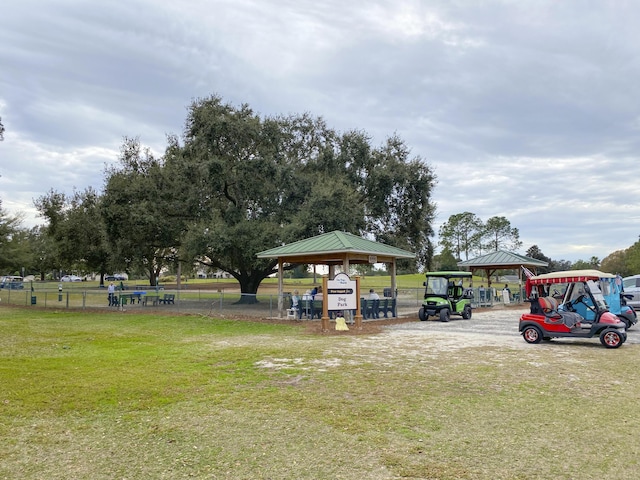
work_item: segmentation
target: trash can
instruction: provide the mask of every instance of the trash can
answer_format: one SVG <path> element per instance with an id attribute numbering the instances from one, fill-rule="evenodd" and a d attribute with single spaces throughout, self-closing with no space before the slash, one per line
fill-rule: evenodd
<path id="1" fill-rule="evenodd" d="M 31 305 L 36 305 L 37 301 L 37 297 L 34 295 L 32 295 L 31 298 Z"/>
<path id="2" fill-rule="evenodd" d="M 392 297 L 392 289 L 389 287 L 385 287 L 383 290 L 383 296 L 386 297 Z"/>

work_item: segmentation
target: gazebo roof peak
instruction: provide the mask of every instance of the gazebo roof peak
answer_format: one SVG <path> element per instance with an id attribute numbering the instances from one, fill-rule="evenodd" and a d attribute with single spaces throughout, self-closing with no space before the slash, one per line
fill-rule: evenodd
<path id="1" fill-rule="evenodd" d="M 475 268 L 493 266 L 505 268 L 510 267 L 514 268 L 522 265 L 526 266 L 543 267 L 548 266 L 548 262 L 547 262 L 504 250 L 499 250 L 471 259 L 456 263 L 461 267 Z"/>
<path id="2" fill-rule="evenodd" d="M 368 255 L 384 257 L 405 258 L 415 258 L 415 254 L 411 252 L 395 247 L 370 240 L 350 233 L 339 231 L 333 231 L 306 239 L 301 240 L 285 245 L 257 253 L 257 258 L 283 258 L 305 256 L 326 255 L 336 253 L 344 253 Z"/>

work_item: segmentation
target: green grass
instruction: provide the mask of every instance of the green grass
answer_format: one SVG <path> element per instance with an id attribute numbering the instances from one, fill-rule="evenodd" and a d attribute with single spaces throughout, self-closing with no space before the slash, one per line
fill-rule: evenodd
<path id="1" fill-rule="evenodd" d="M 179 478 L 236 479 L 537 479 L 606 479 L 635 478 L 638 467 L 640 416 L 636 407 L 640 384 L 635 364 L 639 346 L 628 344 L 614 351 L 597 345 L 521 345 L 517 348 L 492 346 L 439 350 L 431 337 L 414 340 L 397 336 L 313 336 L 298 326 L 221 320 L 198 316 L 167 316 L 34 311 L 1 307 L 0 312 L 0 459 L 0 478 L 47 479 Z"/>

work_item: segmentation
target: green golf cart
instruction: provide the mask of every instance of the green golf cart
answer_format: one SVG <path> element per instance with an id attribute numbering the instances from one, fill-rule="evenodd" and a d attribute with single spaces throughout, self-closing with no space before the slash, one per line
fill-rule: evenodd
<path id="1" fill-rule="evenodd" d="M 443 322 L 449 322 L 451 315 L 460 315 L 464 319 L 470 319 L 472 315 L 472 311 L 471 304 L 472 294 L 470 289 L 465 289 L 462 283 L 471 281 L 472 276 L 472 272 L 450 271 L 442 271 L 438 272 L 427 272 L 426 275 L 424 300 L 418 314 L 420 321 L 426 321 L 431 316 L 438 317 Z"/>

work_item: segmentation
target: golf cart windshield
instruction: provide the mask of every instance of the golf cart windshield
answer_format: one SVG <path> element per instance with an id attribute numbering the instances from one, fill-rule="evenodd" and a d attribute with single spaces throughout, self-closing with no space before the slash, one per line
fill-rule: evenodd
<path id="1" fill-rule="evenodd" d="M 585 282 L 577 282 L 569 289 L 568 296 L 565 300 L 574 301 L 580 297 L 586 295 L 588 299 L 590 293 L 598 309 L 608 309 L 608 306 L 600 289 L 599 282 L 592 280 L 588 280 Z M 587 303 L 591 303 L 589 299 Z"/>
<path id="2" fill-rule="evenodd" d="M 441 295 L 446 296 L 448 287 L 448 279 L 441 277 L 427 277 L 427 281 L 425 282 L 426 288 L 425 294 L 429 295 Z"/>

